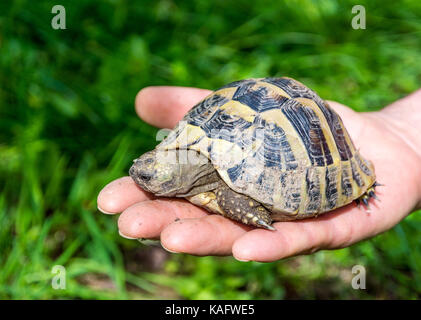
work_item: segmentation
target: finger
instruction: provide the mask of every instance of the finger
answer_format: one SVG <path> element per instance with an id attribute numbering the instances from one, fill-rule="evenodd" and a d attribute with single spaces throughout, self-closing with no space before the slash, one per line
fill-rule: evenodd
<path id="1" fill-rule="evenodd" d="M 136 183 L 129 176 L 123 177 L 113 181 L 105 186 L 100 192 L 97 198 L 97 206 L 100 211 L 106 214 L 112 214 L 119 213 L 125 210 L 125 209 L 138 202 L 147 200 L 153 198 L 153 195 L 144 191 L 135 184 Z"/>
<path id="2" fill-rule="evenodd" d="M 141 118 L 148 123 L 161 128 L 173 128 L 180 119 L 197 103 L 211 93 L 211 91 L 203 89 L 184 87 L 157 86 L 155 87 L 147 87 L 143 89 L 137 94 L 135 103 L 136 111 L 140 118 Z"/>
<path id="3" fill-rule="evenodd" d="M 307 254 L 315 252 L 321 249 L 329 249 L 346 247 L 362 239 L 372 236 L 381 231 L 376 226 L 384 220 L 380 207 L 373 207 L 370 214 L 352 204 L 351 207 L 342 208 L 317 218 L 290 222 L 279 222 L 274 224 L 276 231 L 268 232 L 265 230 L 255 229 L 238 239 L 233 245 L 233 254 L 236 259 L 243 261 L 254 261 L 269 262 L 301 254 Z"/>
<path id="4" fill-rule="evenodd" d="M 223 217 L 215 214 L 198 218 L 181 220 L 173 223 L 163 230 L 161 237 L 161 243 L 168 251 L 180 253 L 185 253 L 202 256 L 209 255 L 232 255 L 232 245 L 236 240 L 252 228 Z"/>
<path id="5" fill-rule="evenodd" d="M 135 204 L 124 211 L 120 216 L 118 222 L 118 226 L 120 233 L 127 237 L 134 238 L 144 238 L 153 239 L 158 238 L 164 228 L 173 222 L 178 220 L 196 218 L 206 216 L 207 214 L 205 210 L 191 204 L 184 200 L 176 199 L 156 199 L 158 200 L 143 201 Z"/>
<path id="6" fill-rule="evenodd" d="M 276 231 L 269 232 L 266 230 L 253 230 L 236 241 L 233 245 L 233 255 L 237 260 L 244 261 L 251 261 L 270 262 L 306 252 L 314 252 L 319 248 L 326 239 L 330 237 L 328 230 L 323 230 L 327 226 L 322 227 L 319 223 L 311 228 L 312 224 L 309 225 L 304 222 L 283 222 L 274 224 Z M 328 232 L 323 234 L 324 231 Z"/>

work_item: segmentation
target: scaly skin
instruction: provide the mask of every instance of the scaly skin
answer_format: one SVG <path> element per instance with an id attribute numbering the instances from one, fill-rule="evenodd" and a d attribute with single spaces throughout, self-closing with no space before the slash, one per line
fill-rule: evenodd
<path id="1" fill-rule="evenodd" d="M 358 113 L 347 107 L 335 102 L 328 102 L 339 113 L 354 142 L 364 156 L 374 162 L 378 181 L 385 185 L 375 190 L 381 202 L 371 201 L 371 213 L 367 214 L 365 210 L 353 204 L 325 214 L 317 218 L 290 222 L 277 222 L 273 225 L 278 229 L 274 231 L 252 228 L 215 214 L 210 215 L 204 210 L 184 200 L 172 200 L 156 199 L 136 186 L 130 177 L 123 177 L 108 184 L 98 195 L 98 207 L 102 212 L 110 214 L 121 213 L 118 225 L 121 234 L 126 237 L 160 239 L 163 246 L 172 252 L 182 252 L 197 255 L 233 255 L 237 260 L 273 261 L 291 256 L 310 253 L 323 249 L 333 249 L 346 247 L 364 239 L 372 237 L 393 227 L 415 209 L 421 208 L 421 137 L 420 133 L 421 113 L 421 89 L 398 101 L 378 112 Z M 149 87 L 140 91 L 136 99 L 136 110 L 143 120 L 155 126 L 172 128 L 193 105 L 208 95 L 210 91 L 199 89 L 175 87 Z"/>

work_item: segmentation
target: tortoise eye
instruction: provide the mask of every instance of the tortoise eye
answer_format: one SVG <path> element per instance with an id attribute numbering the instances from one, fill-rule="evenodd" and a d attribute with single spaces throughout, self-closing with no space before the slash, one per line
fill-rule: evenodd
<path id="1" fill-rule="evenodd" d="M 150 180 L 152 176 L 144 173 L 141 173 L 139 176 L 142 180 L 146 182 Z"/>

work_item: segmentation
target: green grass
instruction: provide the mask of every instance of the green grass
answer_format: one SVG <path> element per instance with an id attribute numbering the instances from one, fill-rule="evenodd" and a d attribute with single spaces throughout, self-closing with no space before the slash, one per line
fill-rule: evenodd
<path id="1" fill-rule="evenodd" d="M 273 263 L 240 263 L 231 258 L 199 257 L 165 254 L 157 248 L 149 248 L 117 236 L 116 218 L 103 215 L 96 210 L 96 197 L 100 189 L 113 179 L 126 174 L 132 159 L 155 145 L 155 129 L 140 121 L 133 110 L 134 97 L 140 88 L 150 85 L 184 85 L 214 89 L 228 82 L 244 78 L 287 75 L 298 79 L 317 91 L 323 98 L 342 102 L 359 111 L 376 110 L 418 88 L 421 82 L 421 4 L 418 0 L 395 3 L 380 1 L 253 1 L 110 1 L 63 1 L 67 14 L 67 30 L 51 29 L 51 8 L 57 2 L 20 0 L 0 3 L 0 299 L 58 299 L 63 298 L 120 299 L 169 298 L 208 299 L 351 298 L 421 298 L 421 218 L 419 213 L 413 214 L 387 233 L 342 250 L 324 252 Z M 350 284 L 352 265 L 363 264 L 367 270 L 367 290 L 353 290 Z M 367 30 L 351 29 L 351 7 L 356 4 L 364 4 L 367 14 Z M 66 266 L 66 290 L 54 290 L 51 286 L 53 265 Z M 149 265 L 157 256 L 164 261 L 153 267 Z"/>

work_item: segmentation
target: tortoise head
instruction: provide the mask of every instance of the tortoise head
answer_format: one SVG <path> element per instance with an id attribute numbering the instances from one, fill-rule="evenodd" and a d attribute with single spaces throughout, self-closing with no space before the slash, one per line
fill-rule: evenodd
<path id="1" fill-rule="evenodd" d="M 183 197 L 192 192 L 192 188 L 200 186 L 204 189 L 216 181 L 212 175 L 215 171 L 213 166 L 208 159 L 196 151 L 192 150 L 157 150 L 155 149 L 144 154 L 135 160 L 129 172 L 131 177 L 141 188 L 158 196 L 172 197 L 175 196 Z"/>
<path id="2" fill-rule="evenodd" d="M 182 180 L 181 178 L 182 172 L 180 164 L 176 160 L 172 161 L 170 156 L 168 156 L 168 152 L 159 152 L 155 149 L 144 154 L 132 162 L 134 162 L 129 171 L 129 173 L 132 178 L 141 188 L 158 196 L 174 196 L 180 188 L 182 184 Z"/>

